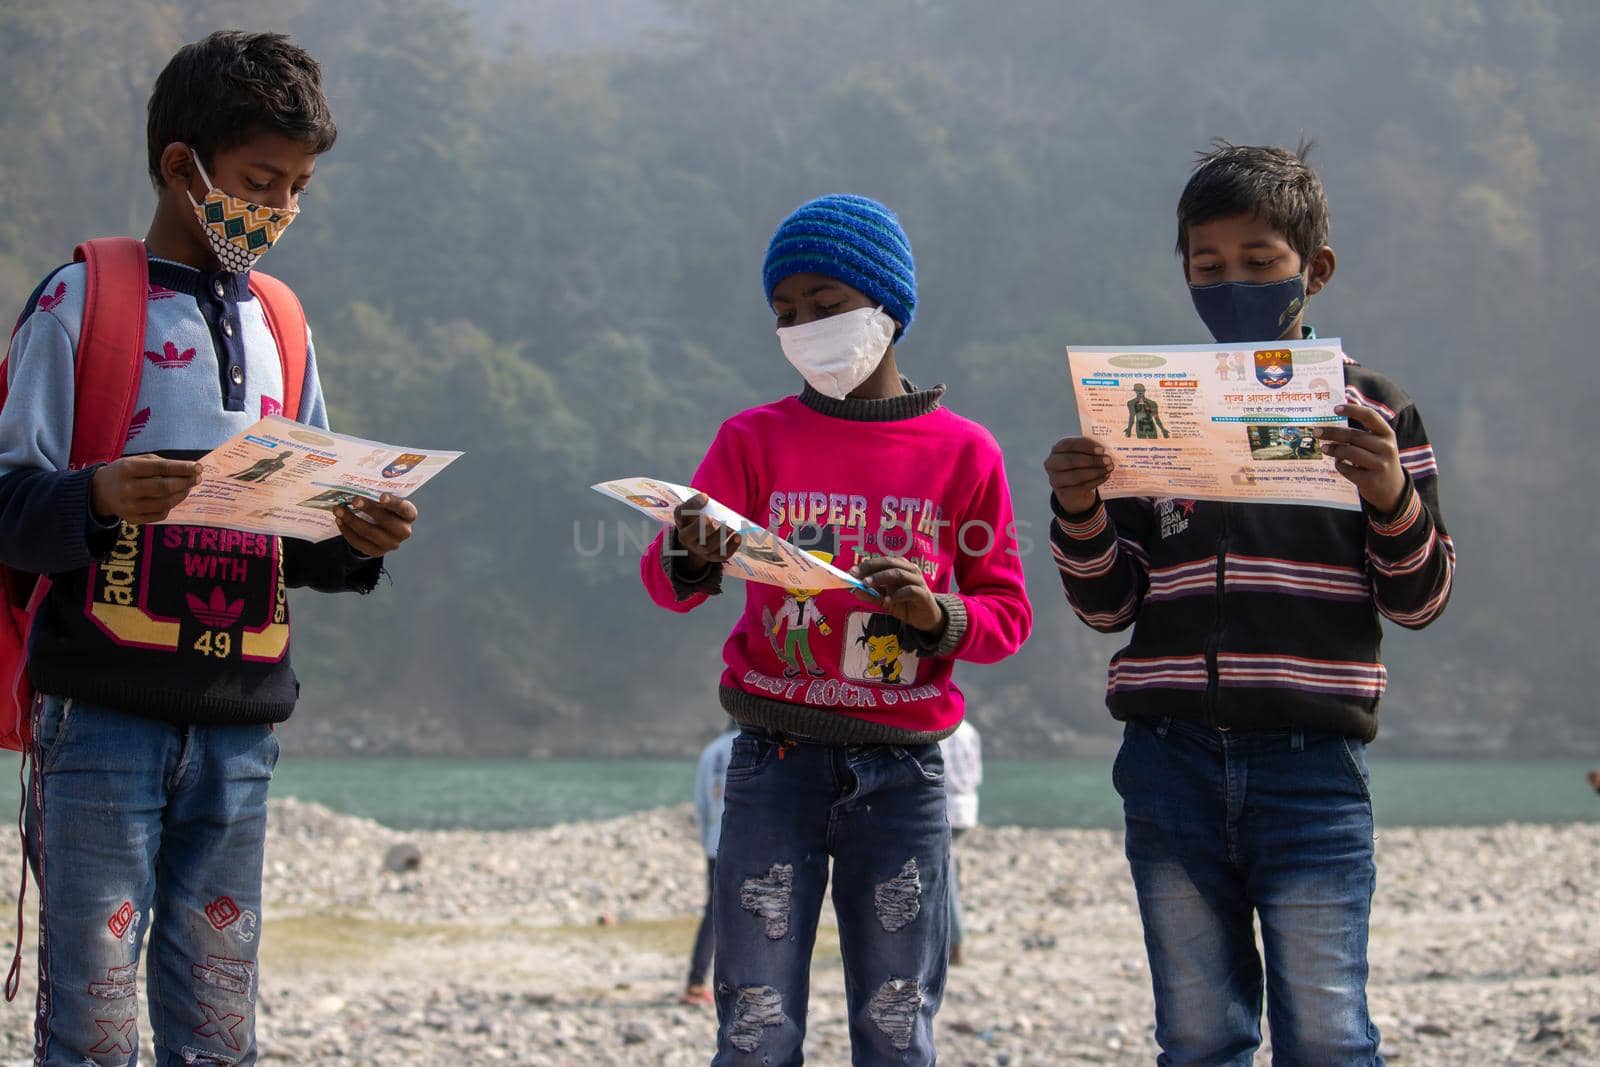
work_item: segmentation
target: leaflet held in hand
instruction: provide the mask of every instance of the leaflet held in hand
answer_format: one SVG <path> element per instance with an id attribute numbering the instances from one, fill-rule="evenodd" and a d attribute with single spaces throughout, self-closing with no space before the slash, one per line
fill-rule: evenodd
<path id="1" fill-rule="evenodd" d="M 1316 427 L 1348 425 L 1333 407 L 1345 402 L 1344 359 L 1339 338 L 1268 342 L 1258 345 L 1068 348 L 1067 353 L 1082 434 L 1099 440 L 1115 457 L 1115 470 L 1099 490 L 1102 498 L 1149 497 L 1328 506 L 1359 511 L 1359 495 L 1353 484 L 1339 473 L 1312 432 Z"/>
<path id="2" fill-rule="evenodd" d="M 210 526 L 316 541 L 339 535 L 333 511 L 361 499 L 376 500 L 386 493 L 404 499 L 460 456 L 459 452 L 404 448 L 320 430 L 279 416 L 267 416 L 199 460 L 204 472 L 200 484 L 163 520 L 167 524 Z"/>
<path id="3" fill-rule="evenodd" d="M 788 588 L 801 589 L 855 589 L 875 594 L 859 579 L 806 552 L 735 511 L 708 497 L 702 514 L 719 527 L 741 538 L 737 551 L 722 566 L 726 576 Z M 699 494 L 696 489 L 657 479 L 638 477 L 603 482 L 592 486 L 595 491 L 622 502 L 663 523 L 673 526 L 675 509 Z"/>

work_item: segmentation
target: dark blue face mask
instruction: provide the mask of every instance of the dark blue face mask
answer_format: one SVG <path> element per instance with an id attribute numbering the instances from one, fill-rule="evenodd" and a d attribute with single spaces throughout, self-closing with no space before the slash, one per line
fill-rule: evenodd
<path id="1" fill-rule="evenodd" d="M 1276 340 L 1282 337 L 1306 303 L 1305 280 L 1300 274 L 1272 283 L 1227 282 L 1203 286 L 1190 286 L 1191 296 L 1196 310 L 1218 343 L 1243 343 Z"/>

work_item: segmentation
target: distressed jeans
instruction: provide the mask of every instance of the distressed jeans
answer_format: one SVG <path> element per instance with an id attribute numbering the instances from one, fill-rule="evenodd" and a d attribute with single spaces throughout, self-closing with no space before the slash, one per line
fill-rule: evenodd
<path id="1" fill-rule="evenodd" d="M 27 815 L 29 855 L 39 884 L 39 980 L 35 1062 L 45 1067 L 134 1064 L 139 1056 L 137 974 L 142 939 L 148 931 L 147 990 L 157 1065 L 253 1064 L 260 902 L 268 785 L 278 756 L 278 743 L 268 726 L 176 726 L 58 697 L 39 696 L 33 708 L 33 769 Z"/>
<path id="2" fill-rule="evenodd" d="M 786 740 L 775 733 L 747 728 L 734 741 L 727 777 L 714 906 L 718 1048 L 712 1067 L 791 1067 L 802 1063 L 812 951 L 832 857 L 834 903 L 840 938 L 854 1065 L 926 1065 L 935 1063 L 932 1024 L 944 992 L 948 947 L 946 879 L 950 840 L 945 810 L 942 757 L 937 746 L 833 746 Z"/>
<path id="3" fill-rule="evenodd" d="M 1366 996 L 1368 923 L 1375 876 L 1372 815 L 1363 742 L 1337 735 L 1283 730 L 1219 730 L 1175 720 L 1127 724 L 1112 776 L 1124 801 L 1127 855 L 1136 889 L 1154 986 L 1158 1064 L 1169 1067 L 1249 1067 L 1260 1041 L 1263 977 L 1275 1066 L 1333 1067 L 1381 1065 L 1378 1032 L 1368 1013 Z M 1257 952 L 1255 920 L 1259 920 L 1265 963 Z"/>

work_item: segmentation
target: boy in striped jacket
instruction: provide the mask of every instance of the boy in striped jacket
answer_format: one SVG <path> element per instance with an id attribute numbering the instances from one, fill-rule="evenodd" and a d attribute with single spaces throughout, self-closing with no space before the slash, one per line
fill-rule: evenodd
<path id="1" fill-rule="evenodd" d="M 1115 466 L 1109 448 L 1087 436 L 1058 441 L 1045 463 L 1052 490 L 1054 554 L 1071 607 L 1089 626 L 1110 633 L 1134 626 L 1131 640 L 1110 663 L 1106 703 L 1126 725 L 1112 780 L 1124 800 L 1127 854 L 1138 897 L 1154 984 L 1157 1040 L 1172 1063 L 1248 1065 L 1261 1039 L 1260 1007 L 1264 990 L 1275 1055 L 1290 1062 L 1342 1065 L 1383 1063 L 1365 998 L 1368 919 L 1376 869 L 1365 745 L 1374 738 L 1386 673 L 1379 657 L 1380 615 L 1409 629 L 1425 626 L 1441 613 L 1450 595 L 1455 554 L 1439 513 L 1434 455 L 1415 406 L 1396 384 L 1352 361 L 1346 361 L 1346 426 L 1315 430 L 1322 449 L 1359 491 L 1363 510 L 1159 499 L 1100 500 L 1097 490 Z M 1307 301 L 1326 286 L 1335 270 L 1324 187 L 1300 150 L 1219 143 L 1198 162 L 1179 202 L 1177 246 L 1197 310 L 1219 343 L 1314 337 L 1304 318 Z M 1259 919 L 1266 967 L 1256 949 L 1254 919 Z"/>

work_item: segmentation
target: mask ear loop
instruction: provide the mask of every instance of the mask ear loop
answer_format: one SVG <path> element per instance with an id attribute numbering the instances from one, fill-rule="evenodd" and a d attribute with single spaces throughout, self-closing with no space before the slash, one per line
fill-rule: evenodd
<path id="1" fill-rule="evenodd" d="M 197 154 L 191 147 L 190 152 L 191 158 L 205 183 L 209 195 L 215 188 Z M 192 205 L 198 209 L 200 205 L 194 198 L 191 192 L 186 189 L 186 193 Z"/>

